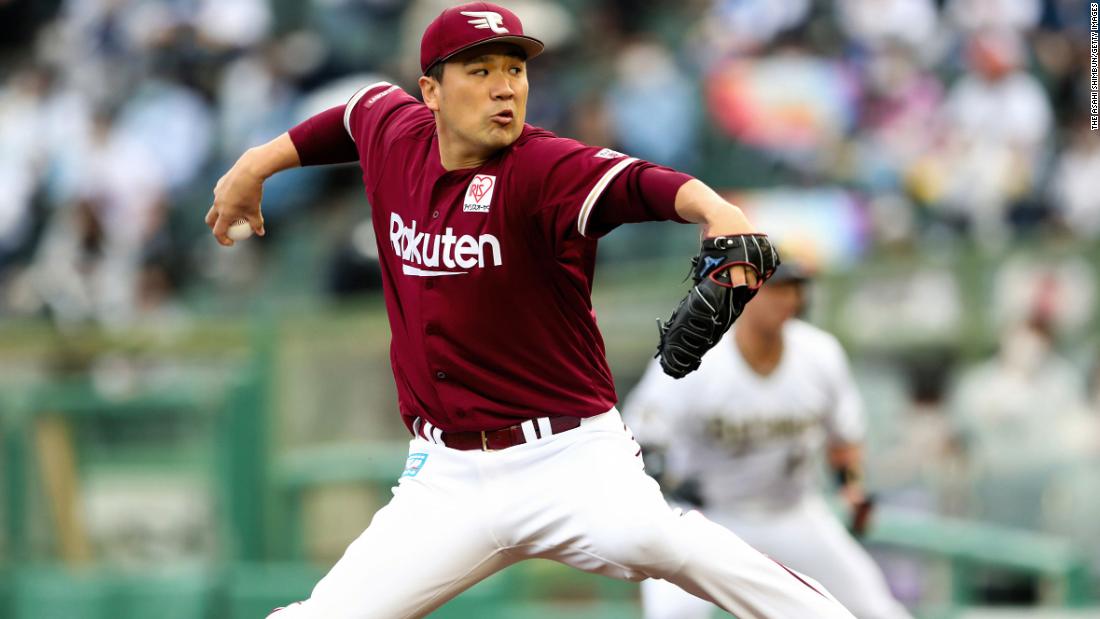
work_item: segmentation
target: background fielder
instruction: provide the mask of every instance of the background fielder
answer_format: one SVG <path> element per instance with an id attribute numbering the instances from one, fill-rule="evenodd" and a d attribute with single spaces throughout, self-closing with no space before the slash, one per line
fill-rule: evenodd
<path id="1" fill-rule="evenodd" d="M 860 619 L 904 619 L 910 615 L 892 598 L 877 566 L 832 514 L 815 485 L 816 460 L 827 445 L 830 459 L 846 482 L 840 491 L 854 508 L 864 499 L 857 472 L 864 430 L 863 407 L 842 348 L 833 336 L 795 317 L 803 304 L 803 288 L 810 271 L 787 250 L 783 264 L 720 344 L 705 355 L 699 370 L 678 381 L 668 378 L 654 359 L 640 383 L 625 401 L 625 414 L 641 444 L 661 455 L 663 484 L 686 501 L 701 503 L 707 516 L 734 531 L 750 544 L 778 560 L 819 580 Z M 641 585 L 646 619 L 706 619 L 712 609 L 661 580 L 648 580 Z"/>

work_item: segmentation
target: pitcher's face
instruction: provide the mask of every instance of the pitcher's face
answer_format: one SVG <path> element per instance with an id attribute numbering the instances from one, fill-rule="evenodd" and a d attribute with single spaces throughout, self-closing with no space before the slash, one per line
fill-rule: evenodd
<path id="1" fill-rule="evenodd" d="M 457 55 L 445 62 L 441 81 L 424 77 L 429 83 L 421 86 L 428 108 L 438 113 L 441 130 L 478 151 L 494 151 L 508 146 L 520 136 L 524 126 L 528 88 L 524 55 L 516 46 L 504 43 L 492 43 L 478 46 Z"/>

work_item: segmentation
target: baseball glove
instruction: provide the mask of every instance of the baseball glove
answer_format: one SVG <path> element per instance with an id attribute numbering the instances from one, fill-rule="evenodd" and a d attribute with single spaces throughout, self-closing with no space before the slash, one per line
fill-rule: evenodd
<path id="1" fill-rule="evenodd" d="M 674 378 L 681 378 L 699 367 L 702 355 L 714 346 L 728 330 L 760 287 L 774 272 L 780 261 L 778 254 L 765 234 L 745 234 L 704 239 L 699 255 L 692 259 L 691 277 L 695 283 L 665 324 L 658 320 L 659 340 L 657 356 L 665 373 Z M 757 277 L 755 286 L 735 285 L 731 282 L 729 270 L 738 266 L 744 266 L 754 271 Z"/>

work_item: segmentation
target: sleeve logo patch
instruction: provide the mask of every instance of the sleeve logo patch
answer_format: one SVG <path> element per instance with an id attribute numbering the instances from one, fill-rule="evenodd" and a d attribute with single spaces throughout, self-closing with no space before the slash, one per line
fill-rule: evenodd
<path id="1" fill-rule="evenodd" d="M 373 104 L 383 97 L 394 91 L 398 89 L 399 86 L 393 85 L 388 88 L 372 96 L 366 101 L 365 106 L 368 109 L 373 106 Z"/>
<path id="2" fill-rule="evenodd" d="M 491 175 L 475 175 L 468 186 L 464 201 L 463 208 L 463 212 L 474 212 L 485 213 L 489 212 L 490 206 L 495 185 L 495 176 Z"/>
<path id="3" fill-rule="evenodd" d="M 615 159 L 620 158 L 625 156 L 624 154 L 608 148 L 604 148 L 597 153 L 593 156 L 597 158 L 611 159 Z"/>
<path id="4" fill-rule="evenodd" d="M 401 477 L 415 477 L 422 470 L 429 454 L 420 452 L 411 454 L 407 457 L 406 465 Z"/>

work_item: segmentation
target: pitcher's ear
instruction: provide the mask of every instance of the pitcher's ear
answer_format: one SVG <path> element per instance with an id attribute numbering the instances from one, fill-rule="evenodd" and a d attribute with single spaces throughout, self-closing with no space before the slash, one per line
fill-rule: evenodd
<path id="1" fill-rule="evenodd" d="M 423 101 L 428 108 L 434 112 L 439 111 L 439 100 L 438 102 L 440 84 L 436 79 L 426 76 L 422 76 L 417 80 L 420 87 Z"/>

